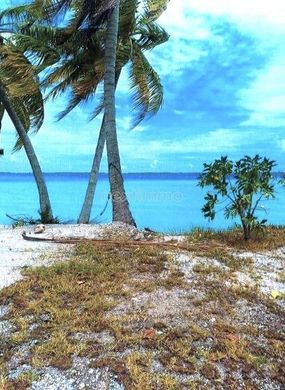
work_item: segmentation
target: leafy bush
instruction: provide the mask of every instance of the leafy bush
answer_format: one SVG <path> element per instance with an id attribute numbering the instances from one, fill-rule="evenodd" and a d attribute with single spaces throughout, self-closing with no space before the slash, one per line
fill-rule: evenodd
<path id="1" fill-rule="evenodd" d="M 265 198 L 274 198 L 274 186 L 272 172 L 273 167 L 276 166 L 276 162 L 257 155 L 253 158 L 246 156 L 235 163 L 224 156 L 210 164 L 204 164 L 204 169 L 199 180 L 200 187 L 213 186 L 214 193 L 208 191 L 205 197 L 206 202 L 202 209 L 204 216 L 212 221 L 215 217 L 215 206 L 219 203 L 220 199 L 228 202 L 224 208 L 224 214 L 227 219 L 239 216 L 242 226 L 245 240 L 250 239 L 252 230 L 263 227 L 267 221 L 258 219 L 255 214 L 261 200 Z"/>

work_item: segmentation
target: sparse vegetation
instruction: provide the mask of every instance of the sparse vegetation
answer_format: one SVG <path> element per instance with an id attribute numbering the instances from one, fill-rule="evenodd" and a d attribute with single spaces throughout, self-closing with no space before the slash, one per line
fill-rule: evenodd
<path id="1" fill-rule="evenodd" d="M 252 266 L 251 258 L 241 258 L 241 266 L 230 251 L 218 252 L 208 251 L 209 261 L 204 263 L 206 235 L 215 245 L 231 241 L 229 236 L 194 231 L 188 242 L 196 242 L 197 264 L 192 267 L 193 282 L 187 282 L 186 277 L 173 260 L 177 252 L 174 247 L 167 250 L 152 246 L 111 248 L 111 246 L 98 248 L 93 244 L 78 245 L 72 258 L 47 267 L 25 270 L 26 279 L 1 291 L 0 296 L 0 305 L 10 305 L 10 311 L 4 318 L 12 322 L 15 328 L 8 338 L 0 340 L 2 376 L 0 380 L 8 388 L 27 388 L 38 367 L 54 366 L 64 370 L 72 366 L 74 356 L 88 357 L 92 368 L 109 367 L 127 389 L 180 389 L 199 388 L 259 389 L 267 379 L 280 389 L 285 382 L 285 376 L 281 369 L 284 350 L 284 337 L 280 329 L 285 314 L 278 303 L 260 292 L 257 285 L 240 285 L 236 282 L 235 273 Z M 19 362 L 31 365 L 32 371 L 22 378 L 8 379 L 5 367 L 11 356 L 15 355 L 20 345 L 27 344 L 36 339 L 37 344 L 31 344 L 30 353 Z M 252 314 L 249 321 L 248 314 L 257 311 L 260 315 Z"/>
<path id="2" fill-rule="evenodd" d="M 285 238 L 285 230 L 284 226 L 276 226 L 270 225 L 265 227 L 261 230 L 253 231 L 251 240 L 244 240 L 242 228 L 236 227 L 232 229 L 224 230 L 219 230 L 203 229 L 197 228 L 185 234 L 187 236 L 189 245 L 198 245 L 198 250 L 201 254 L 202 246 L 206 244 L 210 251 L 215 251 L 220 250 L 224 252 L 232 252 L 233 249 L 240 250 L 249 250 L 253 252 L 267 250 L 272 250 L 282 246 L 284 246 Z"/>
<path id="3" fill-rule="evenodd" d="M 58 217 L 50 217 L 50 210 L 48 210 L 41 212 L 40 210 L 38 211 L 39 217 L 37 218 L 26 216 L 11 216 L 7 214 L 6 215 L 7 217 L 13 221 L 12 226 L 13 228 L 20 227 L 27 225 L 33 225 L 42 223 L 45 224 L 59 224 L 64 222 L 60 221 Z"/>
<path id="4" fill-rule="evenodd" d="M 259 230 L 265 227 L 266 219 L 259 220 L 256 215 L 256 212 L 261 200 L 265 198 L 269 199 L 274 197 L 274 188 L 272 170 L 276 165 L 274 161 L 256 155 L 254 158 L 247 156 L 234 163 L 226 157 L 222 157 L 210 164 L 204 164 L 204 169 L 200 177 L 199 183 L 200 187 L 213 186 L 214 193 L 208 191 L 205 197 L 206 202 L 202 209 L 205 217 L 211 220 L 215 219 L 215 208 L 219 201 L 219 196 L 223 202 L 227 202 L 224 208 L 224 214 L 227 219 L 239 216 L 243 229 L 244 239 L 247 240 L 251 238 L 253 230 Z"/>

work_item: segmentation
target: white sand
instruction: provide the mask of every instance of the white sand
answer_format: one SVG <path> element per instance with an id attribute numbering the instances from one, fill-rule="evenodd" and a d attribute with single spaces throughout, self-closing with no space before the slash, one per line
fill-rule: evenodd
<path id="1" fill-rule="evenodd" d="M 36 241 L 27 241 L 22 238 L 22 233 L 24 229 L 28 235 L 33 232 L 35 226 L 31 226 L 12 229 L 11 227 L 0 225 L 0 289 L 13 283 L 21 278 L 21 268 L 28 266 L 46 265 L 66 257 L 71 251 L 74 245 L 70 244 L 60 244 Z M 235 273 L 238 282 L 242 284 L 255 284 L 257 279 L 260 288 L 263 293 L 268 294 L 274 289 L 285 294 L 285 286 L 279 279 L 281 274 L 285 268 L 285 247 L 278 249 L 278 250 L 260 253 L 243 252 L 235 253 L 235 257 L 250 257 L 253 262 L 251 271 L 247 270 Z M 46 238 L 70 238 L 75 237 L 99 239 L 102 238 L 111 238 L 115 239 L 122 236 L 132 239 L 144 239 L 144 233 L 133 227 L 120 223 L 112 223 L 104 225 L 46 225 L 45 232 L 35 236 Z M 185 262 L 178 261 L 183 272 L 187 276 L 195 262 L 192 255 L 180 253 L 179 259 L 185 258 Z M 170 236 L 161 236 L 162 241 L 167 241 L 171 239 L 183 240 L 183 236 L 178 237 Z M 207 262 L 210 259 L 203 259 Z"/>
<path id="2" fill-rule="evenodd" d="M 29 226 L 19 227 L 14 229 L 10 226 L 0 225 L 0 289 L 13 283 L 21 278 L 21 268 L 28 266 L 36 266 L 50 263 L 64 257 L 74 247 L 70 244 L 65 245 L 61 244 L 32 241 L 27 241 L 22 238 L 22 232 L 25 230 L 28 235 L 34 231 L 35 226 Z M 119 223 L 111 223 L 113 224 L 99 225 L 46 225 L 46 229 L 44 233 L 36 235 L 37 237 L 52 238 L 70 238 L 74 237 L 89 238 L 115 238 L 123 234 L 134 238 L 139 232 L 136 228 Z"/>
<path id="3" fill-rule="evenodd" d="M 11 227 L 0 226 L 0 288 L 10 285 L 21 278 L 21 270 L 23 267 L 36 265 L 47 264 L 47 259 L 45 255 L 51 255 L 51 257 L 58 257 L 64 251 L 64 245 L 53 244 L 42 242 L 33 242 L 25 241 L 22 237 L 23 228 L 12 229 Z"/>

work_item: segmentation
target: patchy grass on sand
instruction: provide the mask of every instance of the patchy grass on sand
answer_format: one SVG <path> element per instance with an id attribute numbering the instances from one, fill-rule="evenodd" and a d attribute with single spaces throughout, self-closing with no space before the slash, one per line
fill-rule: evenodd
<path id="1" fill-rule="evenodd" d="M 35 380 L 37 368 L 51 366 L 64 370 L 72 367 L 74 356 L 87 357 L 90 368 L 108 367 L 126 389 L 280 389 L 285 386 L 284 359 L 284 313 L 281 302 L 262 292 L 259 287 L 260 283 L 253 258 L 248 255 L 248 251 L 271 249 L 285 243 L 284 229 L 279 231 L 265 242 L 258 239 L 246 244 L 232 238 L 234 233 L 221 235 L 196 231 L 188 237 L 189 251 L 178 251 L 172 247 L 168 250 L 153 246 L 122 248 L 100 247 L 90 244 L 79 245 L 71 258 L 48 267 L 42 267 L 25 271 L 26 278 L 0 292 L 0 304 L 10 309 L 2 319 L 10 322 L 13 328 L 9 335 L 0 337 L 0 389 L 25 389 Z M 9 370 L 16 355 L 18 366 L 28 364 L 32 369 L 12 380 L 9 376 Z M 236 256 L 235 249 L 246 249 L 247 257 Z M 27 354 L 19 353 L 22 345 L 30 345 Z M 279 275 L 279 282 L 284 282 L 284 268 Z M 250 282 L 246 282 L 239 275 L 246 275 Z"/>

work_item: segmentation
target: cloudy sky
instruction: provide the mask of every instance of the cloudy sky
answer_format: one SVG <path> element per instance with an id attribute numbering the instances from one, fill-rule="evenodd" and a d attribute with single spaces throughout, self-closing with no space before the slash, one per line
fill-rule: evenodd
<path id="1" fill-rule="evenodd" d="M 132 116 L 127 72 L 122 76 L 117 93 L 118 130 L 123 170 L 127 172 L 178 172 L 201 171 L 204 162 L 209 162 L 224 154 L 235 160 L 246 154 L 266 156 L 276 160 L 280 171 L 285 171 L 285 0 L 272 0 L 268 3 L 257 0 L 171 0 L 168 8 L 159 21 L 170 35 L 170 40 L 149 54 L 150 61 L 161 77 L 164 88 L 164 105 L 156 116 L 144 122 L 134 130 L 130 131 Z M 31 138 L 45 172 L 64 171 L 89 172 L 100 125 L 100 118 L 89 123 L 88 118 L 91 106 L 81 106 L 60 122 L 56 122 L 56 114 L 65 107 L 66 97 L 47 103 L 45 122 L 39 133 Z M 11 154 L 14 138 L 13 127 L 6 116 L 2 128 L 1 145 L 5 150 L 5 156 L 0 158 L 0 171 L 19 172 L 30 171 L 24 152 Z M 106 164 L 104 160 L 101 171 L 106 171 Z M 4 8 L 5 0 L 0 0 L 0 6 Z"/>

